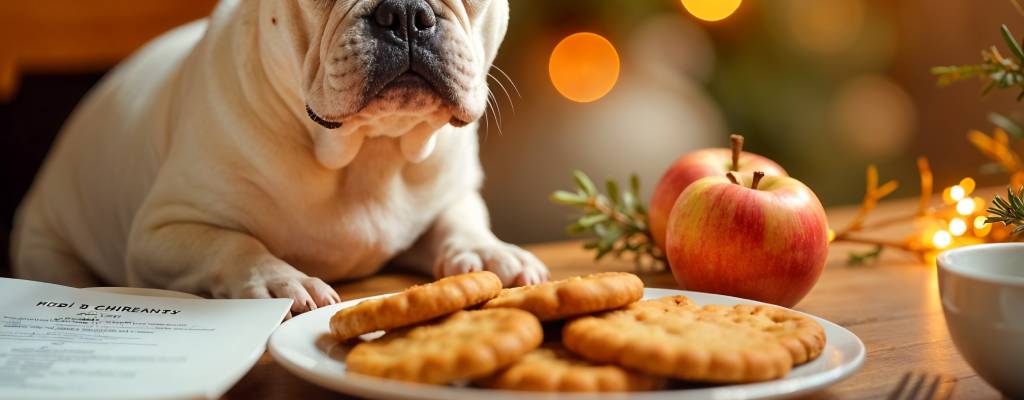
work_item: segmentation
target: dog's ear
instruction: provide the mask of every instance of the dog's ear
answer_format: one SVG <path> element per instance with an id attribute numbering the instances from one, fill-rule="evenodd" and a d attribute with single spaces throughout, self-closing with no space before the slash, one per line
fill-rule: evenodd
<path id="1" fill-rule="evenodd" d="M 465 0 L 467 5 L 467 11 L 471 6 L 476 8 L 476 12 L 468 13 L 473 20 L 486 21 L 486 23 L 477 23 L 474 27 L 475 33 L 481 42 L 485 55 L 485 61 L 488 66 L 493 62 L 499 48 L 505 36 L 507 30 L 509 18 L 509 5 L 507 0 Z"/>

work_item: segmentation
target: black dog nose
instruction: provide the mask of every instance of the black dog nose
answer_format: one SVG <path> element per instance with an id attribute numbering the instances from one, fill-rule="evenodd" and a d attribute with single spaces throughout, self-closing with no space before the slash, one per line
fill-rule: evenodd
<path id="1" fill-rule="evenodd" d="M 423 32 L 430 31 L 436 24 L 436 15 L 426 0 L 383 0 L 374 11 L 374 19 L 378 25 L 391 31 L 399 38 L 406 38 L 413 37 Z"/>

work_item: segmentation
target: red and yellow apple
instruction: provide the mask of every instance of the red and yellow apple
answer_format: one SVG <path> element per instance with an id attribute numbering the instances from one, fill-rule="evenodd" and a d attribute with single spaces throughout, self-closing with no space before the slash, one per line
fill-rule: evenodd
<path id="1" fill-rule="evenodd" d="M 758 173 L 732 173 L 700 179 L 688 186 L 680 195 L 669 216 L 667 231 L 667 257 L 675 278 L 684 289 L 723 294 L 767 302 L 787 307 L 795 305 L 809 292 L 819 278 L 825 263 L 828 245 L 828 225 L 823 207 L 813 192 L 801 182 L 785 176 L 768 176 Z"/>
<path id="2" fill-rule="evenodd" d="M 675 161 L 663 175 L 655 188 L 649 207 L 649 227 L 656 243 L 661 250 L 667 251 L 665 238 L 668 218 L 674 204 L 682 191 L 693 182 L 705 177 L 712 176 L 724 177 L 728 171 L 745 172 L 761 171 L 770 176 L 788 176 L 784 169 L 772 160 L 756 154 L 742 151 L 743 137 L 738 135 L 731 135 L 732 149 L 719 148 L 698 150 L 687 154 Z"/>

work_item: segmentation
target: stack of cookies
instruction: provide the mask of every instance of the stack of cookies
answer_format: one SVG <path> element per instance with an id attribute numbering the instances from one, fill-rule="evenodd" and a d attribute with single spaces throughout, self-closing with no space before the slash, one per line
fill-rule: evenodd
<path id="1" fill-rule="evenodd" d="M 358 343 L 347 355 L 347 369 L 352 372 L 391 379 L 432 384 L 471 382 L 477 386 L 509 390 L 589 392 L 657 390 L 673 380 L 722 384 L 770 380 L 783 377 L 795 366 L 817 358 L 825 344 L 824 330 L 812 319 L 787 309 L 757 305 L 696 305 L 682 295 L 643 301 L 643 282 L 633 274 L 617 272 L 595 274 L 520 288 L 502 289 L 498 276 L 486 271 L 444 278 L 385 298 L 368 300 L 334 314 L 330 322 L 332 334 L 340 340 L 352 340 L 372 331 L 385 330 L 387 334 L 377 339 Z"/>

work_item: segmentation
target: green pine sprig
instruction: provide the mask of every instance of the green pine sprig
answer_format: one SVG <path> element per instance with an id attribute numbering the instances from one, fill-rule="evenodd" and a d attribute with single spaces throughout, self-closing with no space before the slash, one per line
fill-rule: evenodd
<path id="1" fill-rule="evenodd" d="M 1007 195 L 1006 199 L 996 195 L 993 201 L 993 205 L 987 210 L 991 215 L 986 219 L 986 223 L 991 224 L 1000 222 L 1007 226 L 1015 226 L 1012 232 L 1013 235 L 1018 235 L 1024 232 L 1024 185 L 1015 194 L 1012 188 L 1007 188 Z"/>
<path id="2" fill-rule="evenodd" d="M 1017 98 L 1018 102 L 1024 99 L 1024 72 L 1021 67 L 1024 63 L 1024 49 L 1010 31 L 1006 25 L 1001 25 L 1001 34 L 1013 57 L 1004 57 L 994 45 L 982 51 L 983 63 L 973 65 L 951 66 L 938 66 L 931 69 L 932 74 L 937 75 L 939 84 L 944 86 L 959 81 L 977 78 L 987 82 L 982 91 L 983 96 L 994 89 L 1006 89 L 1016 87 L 1022 89 Z"/>
<path id="3" fill-rule="evenodd" d="M 595 259 L 599 260 L 610 254 L 620 258 L 631 256 L 639 271 L 663 270 L 667 264 L 664 253 L 656 246 L 649 228 L 647 209 L 640 199 L 640 182 L 638 176 L 632 174 L 628 190 L 621 190 L 617 182 L 608 178 L 605 183 L 605 193 L 601 193 L 591 178 L 581 171 L 574 171 L 575 191 L 555 191 L 550 197 L 553 202 L 577 208 L 580 214 L 567 228 L 567 232 L 572 235 L 585 235 L 591 237 L 584 244 L 584 248 L 595 252 Z"/>
<path id="4" fill-rule="evenodd" d="M 847 266 L 861 266 L 876 262 L 879 260 L 884 250 L 884 246 L 878 245 L 871 250 L 862 253 L 852 252 L 848 255 Z"/>

